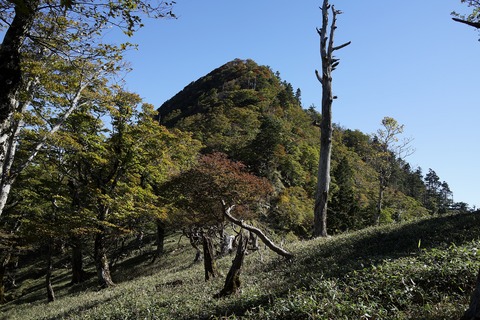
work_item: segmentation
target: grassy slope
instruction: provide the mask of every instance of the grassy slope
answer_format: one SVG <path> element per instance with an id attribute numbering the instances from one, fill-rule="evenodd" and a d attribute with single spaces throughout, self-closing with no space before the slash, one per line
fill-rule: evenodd
<path id="1" fill-rule="evenodd" d="M 480 262 L 476 256 L 480 243 L 480 214 L 465 214 L 439 217 L 410 223 L 377 227 L 330 238 L 291 243 L 286 246 L 296 254 L 296 259 L 287 262 L 266 250 L 248 255 L 242 277 L 242 292 L 232 297 L 217 300 L 212 297 L 222 288 L 224 277 L 204 283 L 202 264 L 192 265 L 194 253 L 186 243 L 169 242 L 167 255 L 159 262 L 151 264 L 140 256 L 124 262 L 113 275 L 119 285 L 112 289 L 96 291 L 93 278 L 87 285 L 68 287 L 67 269 L 57 270 L 55 288 L 58 300 L 46 305 L 44 296 L 43 279 L 24 281 L 20 289 L 26 294 L 0 308 L 0 319 L 206 319 L 213 318 L 294 319 L 458 319 L 467 305 Z M 232 257 L 219 260 L 219 266 L 226 275 Z"/>

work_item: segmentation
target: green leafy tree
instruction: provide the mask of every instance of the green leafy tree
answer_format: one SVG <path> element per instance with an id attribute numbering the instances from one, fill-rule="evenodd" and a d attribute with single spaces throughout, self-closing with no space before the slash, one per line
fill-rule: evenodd
<path id="1" fill-rule="evenodd" d="M 94 237 L 94 255 L 100 286 L 105 287 L 114 285 L 110 275 L 108 253 L 108 243 L 112 236 L 120 236 L 143 226 L 142 221 L 165 219 L 165 210 L 157 206 L 158 197 L 155 191 L 155 186 L 177 172 L 189 166 L 200 148 L 200 142 L 191 139 L 190 135 L 176 131 L 170 132 L 155 121 L 153 107 L 146 104 L 140 107 L 141 100 L 137 95 L 114 89 L 111 94 L 92 101 L 74 113 L 63 128 L 56 133 L 49 143 L 49 158 L 66 177 L 63 194 L 66 204 L 63 208 L 64 215 L 70 214 L 70 223 L 65 223 L 63 239 L 75 238 L 81 242 L 80 236 L 90 235 Z M 102 119 L 111 121 L 104 123 Z M 57 194 L 54 189 L 51 194 Z"/>
<path id="2" fill-rule="evenodd" d="M 374 224 L 379 224 L 383 208 L 384 193 L 394 170 L 397 159 L 402 159 L 409 155 L 413 152 L 409 146 L 411 139 L 404 138 L 400 141 L 399 137 L 403 132 L 404 126 L 399 124 L 396 120 L 390 117 L 385 117 L 382 121 L 383 128 L 379 129 L 375 135 L 373 135 L 372 140 L 374 148 L 370 161 L 377 172 L 378 176 L 378 195 L 376 208 L 376 212 L 374 216 Z"/>
<path id="3" fill-rule="evenodd" d="M 297 235 L 307 238 L 311 233 L 311 228 L 313 221 L 313 215 L 311 208 L 313 205 L 313 200 L 302 187 L 289 187 L 282 190 L 276 198 L 275 204 L 272 214 L 268 216 L 274 217 L 275 221 L 275 227 L 280 230 L 286 233 L 293 232 Z"/>
<path id="4" fill-rule="evenodd" d="M 64 228 L 59 228 L 59 226 L 70 226 L 74 223 L 66 209 L 70 206 L 66 197 L 66 186 L 67 176 L 56 167 L 54 161 L 50 161 L 44 154 L 41 154 L 32 165 L 27 168 L 19 178 L 18 185 L 14 188 L 17 194 L 14 196 L 19 198 L 18 204 L 13 208 L 8 209 L 21 216 L 21 226 L 17 232 L 18 242 L 28 243 L 29 247 L 17 252 L 17 254 L 26 253 L 30 251 L 44 251 L 45 263 L 45 282 L 48 303 L 54 301 L 55 297 L 52 281 L 53 273 L 54 257 L 58 247 L 66 240 Z M 8 216 L 12 215 L 10 211 Z"/>
<path id="5" fill-rule="evenodd" d="M 0 6 L 0 29 L 5 31 L 0 47 L 0 213 L 1 216 L 7 202 L 11 187 L 21 170 L 27 166 L 44 143 L 47 135 L 55 132 L 81 101 L 85 89 L 104 75 L 118 70 L 118 62 L 121 58 L 121 54 L 130 44 L 113 45 L 103 42 L 105 31 L 114 25 L 130 35 L 142 25 L 142 16 L 146 15 L 159 17 L 172 15 L 170 9 L 171 3 L 164 2 L 154 3 L 136 0 L 131 0 L 120 3 L 113 1 L 100 2 L 91 0 L 80 2 L 64 1 L 22 0 L 2 2 Z M 13 167 L 19 136 L 29 117 L 29 106 L 36 113 L 50 116 L 42 128 L 38 141 L 25 163 Z M 62 91 L 64 87 L 68 105 L 52 103 L 51 91 L 56 92 Z M 33 103 L 45 99 L 48 103 Z M 71 73 L 82 76 L 72 78 Z"/>
<path id="6" fill-rule="evenodd" d="M 262 205 L 272 191 L 270 183 L 265 179 L 259 178 L 247 172 L 245 167 L 242 163 L 229 160 L 225 154 L 218 153 L 201 156 L 197 165 L 168 182 L 163 187 L 161 193 L 165 203 L 169 203 L 178 209 L 175 220 L 180 223 L 179 227 L 190 230 L 199 230 L 203 243 L 206 280 L 217 274 L 214 262 L 215 261 L 211 243 L 212 235 L 219 234 L 222 238 L 226 218 L 233 222 L 238 222 L 238 216 L 242 221 L 254 219 L 263 210 Z M 249 228 L 245 224 L 240 227 Z"/>

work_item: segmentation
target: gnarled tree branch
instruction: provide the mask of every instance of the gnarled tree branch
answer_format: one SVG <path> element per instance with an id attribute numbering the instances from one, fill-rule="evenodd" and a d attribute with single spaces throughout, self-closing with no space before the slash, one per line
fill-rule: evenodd
<path id="1" fill-rule="evenodd" d="M 257 235 L 271 250 L 280 255 L 288 259 L 294 258 L 293 254 L 281 248 L 276 245 L 259 229 L 255 227 L 251 226 L 247 224 L 242 220 L 240 220 L 232 216 L 231 211 L 235 207 L 234 205 L 227 207 L 226 202 L 222 201 L 223 208 L 223 212 L 226 218 L 233 223 Z"/>

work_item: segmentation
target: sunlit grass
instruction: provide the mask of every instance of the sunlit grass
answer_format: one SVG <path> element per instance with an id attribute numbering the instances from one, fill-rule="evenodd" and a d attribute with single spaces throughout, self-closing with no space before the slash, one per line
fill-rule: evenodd
<path id="1" fill-rule="evenodd" d="M 260 252 L 252 252 L 247 256 L 242 276 L 242 292 L 230 297 L 221 299 L 212 298 L 223 286 L 224 276 L 205 283 L 203 264 L 193 264 L 194 250 L 183 240 L 178 243 L 178 236 L 169 239 L 166 255 L 154 263 L 147 259 L 132 256 L 121 262 L 115 270 L 114 277 L 118 284 L 114 289 L 97 290 L 94 278 L 80 287 L 68 287 L 68 269 L 57 270 L 55 277 L 62 280 L 54 284 L 58 301 L 46 304 L 42 278 L 26 281 L 21 286 L 24 295 L 2 307 L 2 319 L 205 319 L 214 318 L 283 319 L 458 319 L 467 305 L 478 268 L 477 250 L 480 246 L 480 216 L 470 214 L 446 216 L 409 223 L 383 226 L 323 239 L 287 243 L 286 247 L 297 255 L 289 262 L 263 248 Z M 218 261 L 219 268 L 226 275 L 233 256 L 227 256 Z"/>

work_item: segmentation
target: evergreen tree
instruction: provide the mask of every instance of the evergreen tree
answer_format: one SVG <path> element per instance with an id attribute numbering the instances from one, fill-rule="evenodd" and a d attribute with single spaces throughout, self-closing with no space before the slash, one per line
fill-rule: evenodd
<path id="1" fill-rule="evenodd" d="M 363 223 L 359 206 L 355 196 L 354 183 L 354 172 L 349 162 L 347 157 L 343 157 L 332 172 L 334 177 L 334 186 L 329 207 L 328 221 L 329 229 L 336 233 L 358 228 L 363 226 Z"/>
<path id="2" fill-rule="evenodd" d="M 433 214 L 437 214 L 440 207 L 440 192 L 441 184 L 440 179 L 434 170 L 430 168 L 424 179 L 425 179 L 426 189 L 425 201 L 424 203 L 427 209 Z"/>

